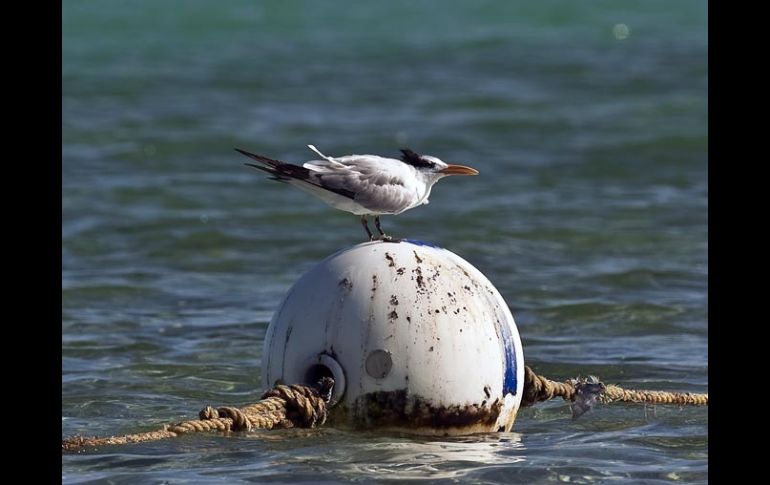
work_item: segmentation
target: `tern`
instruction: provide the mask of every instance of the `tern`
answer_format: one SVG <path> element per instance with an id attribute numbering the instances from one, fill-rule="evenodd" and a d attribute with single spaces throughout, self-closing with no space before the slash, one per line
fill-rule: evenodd
<path id="1" fill-rule="evenodd" d="M 375 155 L 349 155 L 337 157 L 326 156 L 313 145 L 306 145 L 322 159 L 309 161 L 300 166 L 273 159 L 236 148 L 238 152 L 258 162 L 244 164 L 271 174 L 271 179 L 288 183 L 313 194 L 334 208 L 361 216 L 361 222 L 370 240 L 375 240 L 368 226 L 368 216 L 373 216 L 381 240 L 394 241 L 391 237 L 385 234 L 380 225 L 380 215 L 396 215 L 420 205 L 427 204 L 433 185 L 444 177 L 452 175 L 478 175 L 478 170 L 467 166 L 448 164 L 436 157 L 418 154 L 407 148 L 401 150 L 401 159 L 387 158 Z"/>

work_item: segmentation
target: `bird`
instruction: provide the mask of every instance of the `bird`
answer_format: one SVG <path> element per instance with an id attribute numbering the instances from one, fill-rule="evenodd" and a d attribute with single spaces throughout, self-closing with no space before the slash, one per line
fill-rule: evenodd
<path id="1" fill-rule="evenodd" d="M 256 154 L 237 148 L 235 150 L 257 162 L 244 164 L 269 173 L 272 180 L 288 183 L 313 194 L 332 207 L 360 216 L 362 224 L 370 241 L 376 240 L 368 226 L 368 216 L 372 216 L 381 241 L 399 242 L 381 230 L 380 215 L 396 215 L 429 202 L 429 198 L 433 185 L 444 177 L 455 175 L 471 176 L 480 173 L 476 169 L 462 165 L 447 164 L 435 156 L 421 155 L 408 148 L 400 149 L 400 159 L 388 158 L 370 154 L 333 157 L 324 155 L 313 145 L 306 146 L 321 158 L 308 161 L 300 166 Z"/>

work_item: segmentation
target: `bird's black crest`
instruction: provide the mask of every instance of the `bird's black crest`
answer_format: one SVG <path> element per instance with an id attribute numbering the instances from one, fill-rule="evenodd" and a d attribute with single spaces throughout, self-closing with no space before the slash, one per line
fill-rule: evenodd
<path id="1" fill-rule="evenodd" d="M 403 162 L 416 167 L 433 167 L 434 163 L 430 161 L 424 159 L 418 154 L 410 149 L 406 148 L 400 150 L 402 154 L 401 159 Z"/>

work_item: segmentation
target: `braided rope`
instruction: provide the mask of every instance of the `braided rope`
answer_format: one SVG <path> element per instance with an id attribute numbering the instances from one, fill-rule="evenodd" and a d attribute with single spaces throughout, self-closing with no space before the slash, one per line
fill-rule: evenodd
<path id="1" fill-rule="evenodd" d="M 165 426 L 159 430 L 136 434 L 101 438 L 77 436 L 62 439 L 62 451 L 78 451 L 86 447 L 154 441 L 193 432 L 216 431 L 222 432 L 295 427 L 313 428 L 325 424 L 327 416 L 327 407 L 334 382 L 331 378 L 322 378 L 316 387 L 300 385 L 277 385 L 263 394 L 260 401 L 240 408 L 230 407 L 215 408 L 208 406 L 200 411 L 199 418 Z M 619 402 L 708 406 L 708 394 L 695 394 L 659 391 L 629 390 L 613 385 L 605 385 L 594 378 L 584 379 L 571 379 L 564 382 L 557 382 L 536 374 L 530 367 L 526 366 L 521 407 L 560 397 L 572 403 L 573 417 L 578 416 L 592 407 L 597 400 L 604 403 Z"/>
<path id="2" fill-rule="evenodd" d="M 689 405 L 703 406 L 708 404 L 708 393 L 700 394 L 669 392 L 659 391 L 627 390 L 614 385 L 608 385 L 600 397 L 601 401 L 606 403 L 615 402 L 634 402 L 654 404 Z"/>
<path id="3" fill-rule="evenodd" d="M 628 402 L 652 404 L 695 405 L 699 406 L 708 405 L 708 394 L 697 394 L 659 391 L 627 390 L 615 385 L 606 385 L 593 379 L 573 379 L 563 382 L 557 382 L 536 374 L 530 367 L 525 366 L 524 389 L 521 406 L 530 406 L 536 403 L 560 397 L 567 401 L 575 401 L 581 397 L 581 391 L 590 386 L 595 386 L 599 391 L 597 397 L 599 401 L 604 403 L 619 402 Z"/>
<path id="4" fill-rule="evenodd" d="M 62 451 L 77 451 L 87 447 L 154 441 L 193 432 L 216 431 L 222 432 L 235 431 L 250 431 L 254 429 L 265 429 L 299 427 L 313 427 L 324 424 L 327 416 L 327 404 L 330 397 L 333 380 L 329 378 L 322 378 L 317 388 L 301 385 L 278 385 L 264 393 L 259 402 L 239 408 L 231 407 L 215 408 L 208 406 L 200 411 L 199 418 L 165 426 L 162 429 L 143 433 L 100 438 L 78 436 L 62 439 Z"/>

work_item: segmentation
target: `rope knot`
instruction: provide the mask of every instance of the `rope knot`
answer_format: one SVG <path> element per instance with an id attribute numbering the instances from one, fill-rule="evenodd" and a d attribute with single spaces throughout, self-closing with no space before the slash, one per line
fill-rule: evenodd
<path id="1" fill-rule="evenodd" d="M 199 412 L 199 419 L 204 420 L 210 420 L 215 418 L 219 416 L 219 415 L 216 409 L 210 406 L 208 406 L 204 408 Z"/>
<path id="2" fill-rule="evenodd" d="M 262 395 L 262 399 L 275 398 L 279 398 L 285 401 L 286 409 L 286 418 L 296 425 L 312 428 L 325 423 L 327 415 L 326 405 L 327 401 L 317 390 L 308 386 L 300 385 L 293 385 L 289 386 L 280 384 L 267 391 Z M 330 398 L 331 394 L 331 388 L 328 382 L 323 380 L 329 378 L 323 378 L 319 383 L 319 387 L 324 390 L 326 395 Z"/>
<path id="3" fill-rule="evenodd" d="M 231 407 L 222 407 L 217 410 L 219 418 L 228 418 L 232 420 L 231 430 L 236 431 L 251 431 L 252 425 L 246 414 L 237 408 Z"/>

